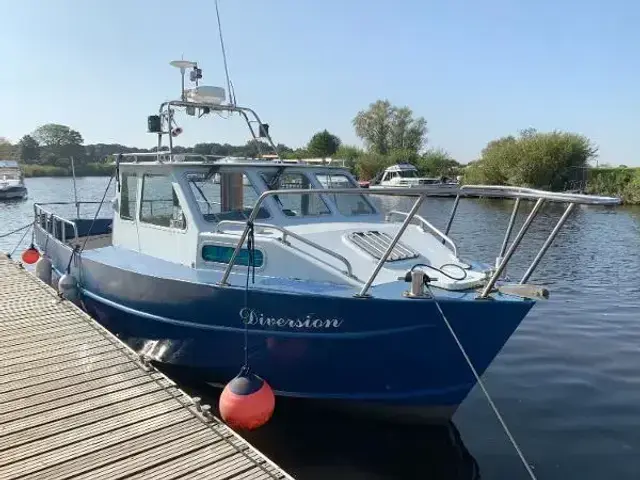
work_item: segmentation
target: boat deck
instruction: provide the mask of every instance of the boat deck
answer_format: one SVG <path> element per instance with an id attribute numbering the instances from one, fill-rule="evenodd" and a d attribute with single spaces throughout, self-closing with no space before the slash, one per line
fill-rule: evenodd
<path id="1" fill-rule="evenodd" d="M 182 479 L 288 479 L 292 478 L 199 404 L 198 400 L 187 396 L 170 379 L 139 359 L 135 353 L 73 304 L 58 297 L 55 291 L 0 253 L 0 427 L 0 479 L 44 479 L 49 480 L 70 478 L 113 479 L 125 478 Z"/>

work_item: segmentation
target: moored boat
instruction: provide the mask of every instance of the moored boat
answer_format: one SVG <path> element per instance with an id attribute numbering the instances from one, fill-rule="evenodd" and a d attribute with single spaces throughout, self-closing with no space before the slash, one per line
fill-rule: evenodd
<path id="1" fill-rule="evenodd" d="M 264 139 L 276 150 L 267 126 L 252 109 L 226 101 L 223 88 L 198 86 L 182 91 L 180 99 L 162 103 L 159 114 L 148 117 L 149 132 L 158 135 L 158 152 L 120 155 L 116 160 L 116 193 L 111 214 L 92 218 L 65 217 L 55 212 L 59 205 L 35 204 L 35 244 L 59 276 L 65 275 L 64 295 L 76 299 L 90 314 L 144 356 L 213 384 L 224 385 L 247 362 L 282 396 L 311 399 L 366 411 L 449 419 L 477 381 L 459 346 L 458 339 L 478 374 L 484 372 L 534 304 L 541 290 L 525 284 L 575 204 L 616 204 L 618 199 L 487 186 L 482 190 L 516 198 L 515 210 L 523 199 L 537 202 L 510 246 L 511 222 L 496 266 L 463 260 L 448 233 L 456 208 L 444 233 L 417 212 L 430 193 L 412 187 L 362 190 L 347 168 L 324 164 L 280 162 L 278 158 L 224 158 L 172 153 L 177 111 L 205 118 L 212 113 L 238 115 L 246 121 L 253 139 Z M 564 202 L 570 205 L 519 286 L 506 284 L 501 276 L 527 229 L 545 202 Z M 409 212 L 381 213 L 369 199 L 369 195 L 412 196 L 416 200 Z M 194 62 L 174 62 L 181 70 L 192 69 L 192 78 L 201 79 L 201 71 Z"/>
<path id="2" fill-rule="evenodd" d="M 15 161 L 9 160 L 0 160 L 0 200 L 11 199 L 24 199 L 27 195 L 27 189 L 24 183 L 23 174 L 19 164 Z"/>
<path id="3" fill-rule="evenodd" d="M 394 165 L 389 166 L 366 185 L 360 185 L 366 188 L 377 189 L 405 187 L 412 188 L 418 188 L 432 196 L 444 196 L 451 197 L 456 196 L 459 192 L 459 182 L 450 179 L 446 177 L 420 177 L 417 168 L 413 165 L 409 163 L 399 163 Z"/>

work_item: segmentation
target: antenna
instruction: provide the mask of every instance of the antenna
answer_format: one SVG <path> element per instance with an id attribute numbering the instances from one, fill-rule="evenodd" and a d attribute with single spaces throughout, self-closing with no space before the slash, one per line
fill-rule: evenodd
<path id="1" fill-rule="evenodd" d="M 229 93 L 230 101 L 231 105 L 235 105 L 235 95 L 232 95 L 231 83 L 230 81 L 226 55 L 222 31 L 218 5 L 218 0 L 215 0 L 216 13 L 220 40 L 222 52 L 225 71 L 227 83 L 227 89 Z"/>
<path id="2" fill-rule="evenodd" d="M 181 58 L 181 60 L 170 61 L 170 65 L 180 69 L 182 80 L 182 89 L 181 98 L 184 102 L 186 98 L 185 93 L 185 84 L 184 80 L 185 74 L 187 68 L 193 68 L 197 67 L 197 63 L 195 62 L 185 60 Z"/>

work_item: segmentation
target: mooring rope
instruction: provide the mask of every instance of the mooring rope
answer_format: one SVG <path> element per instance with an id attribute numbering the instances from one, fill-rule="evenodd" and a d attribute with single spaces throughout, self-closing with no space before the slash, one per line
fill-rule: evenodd
<path id="1" fill-rule="evenodd" d="M 532 480 L 536 480 L 535 474 L 523 454 L 514 437 L 492 399 L 489 393 L 457 336 L 431 289 L 429 285 L 426 286 L 429 291 L 439 312 L 462 354 L 465 360 L 472 372 L 476 380 L 503 429 L 518 455 L 524 467 Z"/>
<path id="2" fill-rule="evenodd" d="M 24 233 L 13 249 L 7 256 L 8 258 L 12 258 L 13 255 L 19 246 L 21 245 L 29 231 L 29 230 L 30 229 L 26 228 Z M 33 226 L 32 222 L 30 225 L 29 223 L 29 227 Z M 22 230 L 22 228 L 18 230 L 18 231 Z"/>
<path id="3" fill-rule="evenodd" d="M 23 230 L 28 228 L 33 225 L 33 222 L 31 222 L 17 229 L 7 233 L 3 234 L 0 235 L 0 238 L 3 238 L 19 232 Z"/>

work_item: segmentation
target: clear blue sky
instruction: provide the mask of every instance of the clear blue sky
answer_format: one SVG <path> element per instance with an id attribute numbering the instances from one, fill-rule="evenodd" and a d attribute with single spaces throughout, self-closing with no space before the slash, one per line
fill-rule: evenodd
<path id="1" fill-rule="evenodd" d="M 444 148 L 462 162 L 474 159 L 489 140 L 532 126 L 540 130 L 563 129 L 588 135 L 600 148 L 600 162 L 640 165 L 637 140 L 640 129 L 640 3 L 628 0 L 544 0 L 534 1 L 508 0 L 390 0 L 220 0 L 223 30 L 238 103 L 253 106 L 270 126 L 275 140 L 295 147 L 303 145 L 315 131 L 326 128 L 350 144 L 358 144 L 351 122 L 355 114 L 377 99 L 386 98 L 396 105 L 406 105 L 428 120 L 430 145 Z M 0 135 L 15 141 L 45 122 L 63 123 L 80 131 L 87 143 L 101 142 L 151 146 L 155 138 L 146 133 L 146 116 L 156 111 L 160 101 L 179 96 L 179 75 L 167 63 L 181 56 L 201 63 L 206 84 L 225 85 L 213 0 L 172 1 L 120 0 L 0 0 L 3 21 L 0 30 L 0 106 Z M 219 119 L 184 123 L 183 145 L 203 141 L 245 143 L 248 132 L 238 123 Z"/>

